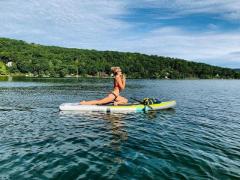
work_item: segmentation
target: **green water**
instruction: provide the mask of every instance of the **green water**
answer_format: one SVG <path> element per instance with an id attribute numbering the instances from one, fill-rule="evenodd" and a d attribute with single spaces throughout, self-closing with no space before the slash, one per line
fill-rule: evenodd
<path id="1" fill-rule="evenodd" d="M 141 179 L 240 179 L 240 173 L 240 89 L 240 81 L 234 80 L 136 80 L 128 80 L 126 91 L 122 94 L 128 98 L 133 97 L 139 98 L 146 97 L 158 97 L 163 100 L 175 99 L 178 103 L 176 109 L 155 112 L 126 114 L 82 113 L 63 113 L 58 111 L 58 106 L 65 102 L 77 102 L 84 99 L 93 99 L 105 96 L 112 89 L 112 83 L 110 79 L 28 79 L 24 78 L 10 79 L 6 78 L 0 82 L 0 179 Z"/>

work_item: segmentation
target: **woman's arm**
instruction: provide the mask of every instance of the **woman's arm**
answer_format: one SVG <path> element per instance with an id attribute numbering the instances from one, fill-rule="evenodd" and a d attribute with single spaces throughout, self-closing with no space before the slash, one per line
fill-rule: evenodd
<path id="1" fill-rule="evenodd" d="M 123 85 L 124 88 L 122 89 L 125 89 L 126 83 L 126 77 L 123 73 L 122 77 L 122 81 Z"/>
<path id="2" fill-rule="evenodd" d="M 116 79 L 117 83 L 121 90 L 125 89 L 126 83 L 126 79 L 124 75 L 123 74 L 122 79 L 120 75 L 119 75 L 115 77 L 117 78 Z"/>

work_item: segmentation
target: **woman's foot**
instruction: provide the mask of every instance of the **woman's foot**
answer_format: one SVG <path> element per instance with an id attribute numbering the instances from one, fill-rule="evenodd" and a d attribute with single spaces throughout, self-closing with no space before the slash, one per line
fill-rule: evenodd
<path id="1" fill-rule="evenodd" d="M 78 104 L 82 105 L 85 105 L 86 101 L 82 101 Z"/>
<path id="2" fill-rule="evenodd" d="M 123 105 L 127 104 L 128 101 L 115 101 L 114 104 L 114 106 Z"/>

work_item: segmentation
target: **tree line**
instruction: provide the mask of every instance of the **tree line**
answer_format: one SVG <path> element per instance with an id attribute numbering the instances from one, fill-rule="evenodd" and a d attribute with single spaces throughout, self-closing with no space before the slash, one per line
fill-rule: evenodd
<path id="1" fill-rule="evenodd" d="M 64 77 L 68 75 L 74 76 L 78 74 L 81 76 L 106 76 L 110 75 L 110 67 L 115 66 L 120 66 L 127 75 L 128 77 L 135 78 L 160 78 L 158 79 L 167 78 L 173 79 L 196 78 L 204 79 L 217 78 L 227 78 L 236 79 L 240 78 L 240 73 L 231 69 L 208 65 L 209 64 L 200 63 L 174 58 L 152 55 L 148 55 L 137 53 L 127 53 L 112 51 L 101 51 L 81 49 L 56 47 L 57 46 L 45 46 L 37 44 L 24 42 L 24 41 L 5 38 L 0 38 L 0 74 L 5 75 L 10 74 L 30 74 L 34 76 L 47 77 Z M 12 62 L 11 67 L 6 67 L 7 62 Z"/>

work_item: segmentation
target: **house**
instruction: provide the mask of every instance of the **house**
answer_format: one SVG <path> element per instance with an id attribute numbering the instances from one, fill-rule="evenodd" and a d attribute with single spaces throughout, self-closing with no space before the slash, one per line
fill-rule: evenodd
<path id="1" fill-rule="evenodd" d="M 13 66 L 13 62 L 9 61 L 11 62 L 7 62 L 6 65 L 8 67 L 12 67 Z"/>

